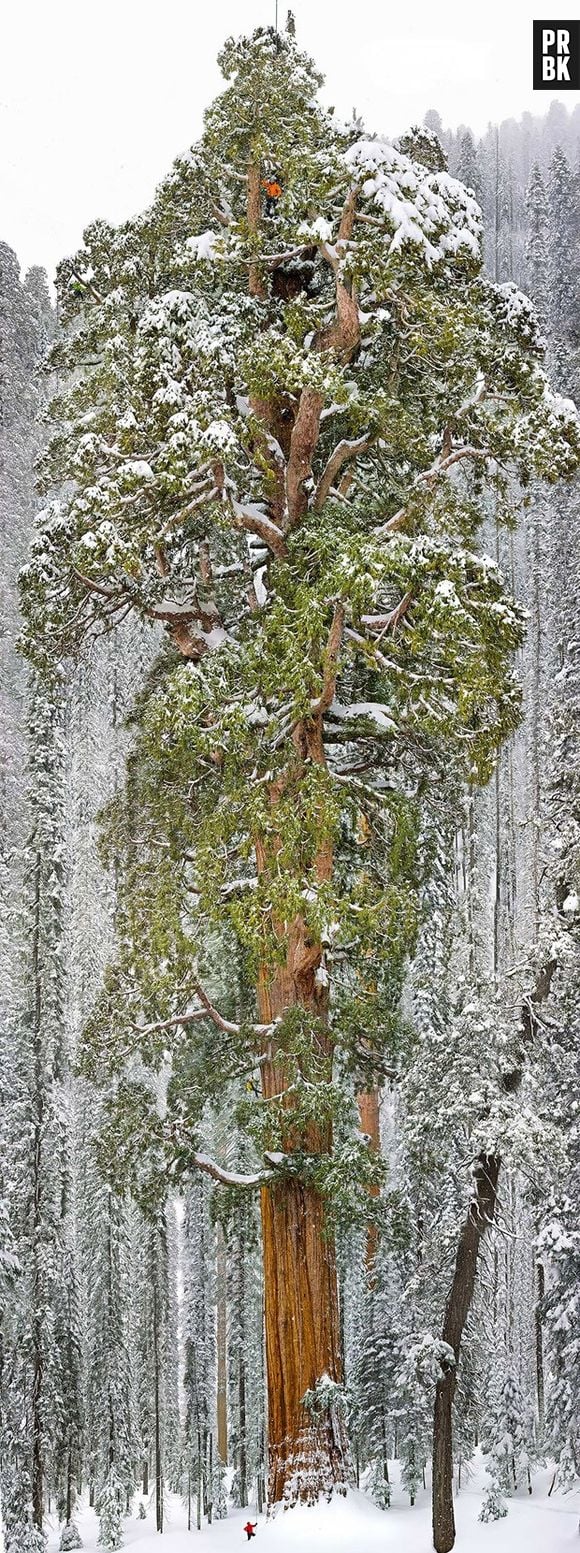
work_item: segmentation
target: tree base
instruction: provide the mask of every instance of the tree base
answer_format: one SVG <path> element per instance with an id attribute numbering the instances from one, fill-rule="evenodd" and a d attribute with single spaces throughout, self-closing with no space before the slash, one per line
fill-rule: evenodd
<path id="1" fill-rule="evenodd" d="M 309 1424 L 301 1430 L 296 1440 L 270 1447 L 269 1502 L 273 1509 L 280 1502 L 286 1509 L 298 1504 L 315 1505 L 322 1496 L 329 1500 L 336 1493 L 346 1495 L 350 1482 L 348 1444 L 343 1421 L 335 1417 L 322 1424 Z"/>

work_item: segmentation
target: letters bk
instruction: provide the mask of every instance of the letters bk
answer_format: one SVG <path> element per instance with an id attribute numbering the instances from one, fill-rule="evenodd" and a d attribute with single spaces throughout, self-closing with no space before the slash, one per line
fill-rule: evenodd
<path id="1" fill-rule="evenodd" d="M 580 89 L 580 21 L 539 21 L 533 20 L 533 90 L 544 89 L 554 91 Z"/>

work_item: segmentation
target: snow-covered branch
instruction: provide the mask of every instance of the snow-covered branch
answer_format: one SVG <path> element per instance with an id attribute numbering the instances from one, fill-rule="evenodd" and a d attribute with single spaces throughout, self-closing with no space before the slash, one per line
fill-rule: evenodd
<path id="1" fill-rule="evenodd" d="M 193 1164 L 199 1169 L 208 1174 L 220 1184 L 231 1187 L 245 1189 L 255 1189 L 264 1185 L 271 1177 L 271 1172 L 265 1171 L 244 1175 L 240 1173 L 223 1168 L 209 1156 L 198 1152 L 193 1155 Z"/>
<path id="2" fill-rule="evenodd" d="M 310 705 L 313 716 L 324 714 L 331 705 L 335 692 L 338 668 L 338 657 L 342 641 L 345 621 L 345 606 L 339 599 L 335 605 L 325 656 L 325 665 L 322 690 L 319 698 Z"/>
<path id="3" fill-rule="evenodd" d="M 374 439 L 373 435 L 369 433 L 355 439 L 342 439 L 334 449 L 319 480 L 313 500 L 312 506 L 315 511 L 321 510 L 335 481 L 337 475 L 346 463 L 352 461 L 371 446 Z"/>
<path id="4" fill-rule="evenodd" d="M 378 631 L 381 636 L 390 630 L 394 632 L 401 619 L 405 616 L 413 600 L 413 593 L 409 589 L 401 599 L 396 607 L 386 615 L 363 615 L 360 620 L 370 631 Z"/>
<path id="5" fill-rule="evenodd" d="M 471 446 L 467 446 L 454 449 L 444 457 L 439 459 L 427 470 L 420 473 L 416 478 L 411 488 L 410 495 L 423 484 L 432 485 L 453 466 L 459 462 L 467 459 L 488 461 L 491 455 L 488 449 L 481 449 Z M 409 507 L 404 506 L 376 530 L 377 535 L 385 535 L 398 531 L 404 527 L 410 516 Z"/>
<path id="6" fill-rule="evenodd" d="M 216 1008 L 200 983 L 196 982 L 193 987 L 202 1007 L 186 1010 L 179 1014 L 171 1016 L 164 1020 L 154 1021 L 142 1026 L 134 1023 L 133 1027 L 141 1037 L 168 1029 L 175 1028 L 209 1018 L 224 1034 L 239 1035 L 242 1029 L 241 1025 L 224 1017 Z M 268 1038 L 272 1033 L 274 1028 L 273 1024 L 258 1024 L 248 1027 L 249 1033 L 261 1040 Z"/>

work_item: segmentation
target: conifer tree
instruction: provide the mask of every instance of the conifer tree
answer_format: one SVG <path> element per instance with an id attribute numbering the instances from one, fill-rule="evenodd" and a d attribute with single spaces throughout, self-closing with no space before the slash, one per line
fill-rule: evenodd
<path id="1" fill-rule="evenodd" d="M 551 354 L 556 381 L 562 392 L 575 394 L 578 388 L 578 369 L 577 362 L 580 337 L 578 326 L 578 307 L 580 292 L 580 269 L 579 246 L 580 224 L 580 196 L 577 177 L 561 147 L 557 145 L 550 164 L 548 180 L 549 224 L 549 256 L 548 273 L 551 343 Z"/>
<path id="2" fill-rule="evenodd" d="M 264 29 L 221 52 L 226 89 L 207 113 L 201 144 L 175 165 L 148 214 L 117 229 L 95 222 L 80 253 L 60 268 L 63 333 L 54 357 L 69 383 L 51 411 L 58 426 L 44 465 L 45 488 L 66 491 L 45 508 L 22 580 L 28 652 L 42 668 L 131 613 L 166 627 L 168 643 L 141 701 L 126 794 L 110 806 L 106 842 L 120 874 L 119 962 L 111 969 L 87 1039 L 88 1063 L 120 1069 L 129 1046 L 154 1068 L 173 1059 L 164 1117 L 146 1084 L 117 1084 L 114 1111 L 120 1137 L 132 1129 L 143 1171 L 205 1171 L 226 1186 L 261 1190 L 271 1500 L 313 1499 L 349 1478 L 346 1440 L 335 1390 L 342 1376 L 333 1217 L 367 1202 L 379 1168 L 357 1130 L 352 1089 L 378 1085 L 397 1038 L 399 993 L 418 918 L 418 819 L 424 787 L 451 766 L 469 782 L 488 780 L 500 742 L 518 722 L 518 698 L 511 663 L 523 622 L 494 565 L 476 549 L 484 488 L 495 492 L 502 517 L 511 515 L 513 474 L 526 482 L 532 469 L 553 481 L 576 468 L 579 442 L 575 412 L 548 390 L 533 311 L 513 286 L 493 287 L 481 274 L 478 207 L 460 184 L 379 140 L 339 126 L 316 102 L 320 78 L 291 35 Z M 237 1108 L 261 1163 L 250 1175 L 224 1170 L 199 1147 L 202 1113 L 224 1077 L 253 1074 L 262 1089 Z M 210 935 L 218 935 L 226 968 L 236 943 L 255 997 L 251 1017 L 230 1019 L 227 974 L 213 992 L 202 980 Z M 352 868 L 352 839 L 362 819 L 374 838 L 370 856 Z M 275 171 L 279 196 L 263 194 Z M 448 1524 L 436 1547 L 450 1547 Z"/>
<path id="3" fill-rule="evenodd" d="M 198 1529 L 210 1501 L 212 1488 L 209 1470 L 209 1443 L 215 1432 L 214 1402 L 215 1398 L 215 1337 L 213 1303 L 214 1258 L 213 1251 L 213 1233 L 209 1211 L 209 1183 L 201 1176 L 194 1180 L 186 1198 L 184 1233 L 185 1423 L 185 1447 L 188 1497 L 191 1517 L 191 1503 L 197 1501 L 196 1512 Z"/>
<path id="4" fill-rule="evenodd" d="M 539 165 L 535 163 L 532 169 L 526 195 L 526 208 L 528 223 L 528 236 L 526 250 L 526 278 L 528 290 L 535 304 L 542 323 L 547 323 L 549 300 L 549 217 L 546 187 Z"/>
<path id="5" fill-rule="evenodd" d="M 473 191 L 477 199 L 481 202 L 482 194 L 482 182 L 475 144 L 471 131 L 466 129 L 459 140 L 455 161 L 455 176 L 469 189 Z"/>
<path id="6" fill-rule="evenodd" d="M 530 1418 L 525 1407 L 513 1369 L 502 1364 L 501 1360 L 494 1365 L 482 1430 L 482 1444 L 490 1481 L 483 1504 L 480 1518 L 485 1521 L 503 1517 L 506 1512 L 504 1499 L 525 1484 L 531 1491 L 530 1466 L 533 1459 L 534 1447 Z"/>

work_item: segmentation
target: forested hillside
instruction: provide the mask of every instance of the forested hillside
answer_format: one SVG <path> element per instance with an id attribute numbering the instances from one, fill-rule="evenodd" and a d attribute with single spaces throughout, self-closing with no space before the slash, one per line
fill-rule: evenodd
<path id="1" fill-rule="evenodd" d="M 0 1055 L 0 1490 L 6 1553 L 26 1553 L 77 1545 L 80 1505 L 95 1508 L 103 1548 L 121 1548 L 136 1515 L 164 1530 L 166 1498 L 181 1500 L 191 1538 L 236 1506 L 297 1505 L 361 1488 L 382 1511 L 431 1492 L 435 1549 L 455 1544 L 454 1497 L 485 1464 L 480 1520 L 497 1521 L 545 1468 L 554 1494 L 577 1488 L 580 1471 L 580 1136 L 578 1131 L 580 920 L 580 421 L 580 110 L 450 134 L 434 111 L 395 146 L 320 107 L 318 71 L 298 47 L 292 26 L 224 46 L 225 91 L 207 111 L 201 143 L 176 161 L 147 212 L 116 229 L 96 220 L 59 271 L 56 309 L 41 270 L 21 278 L 16 257 L 0 243 L 1 802 Z"/>

